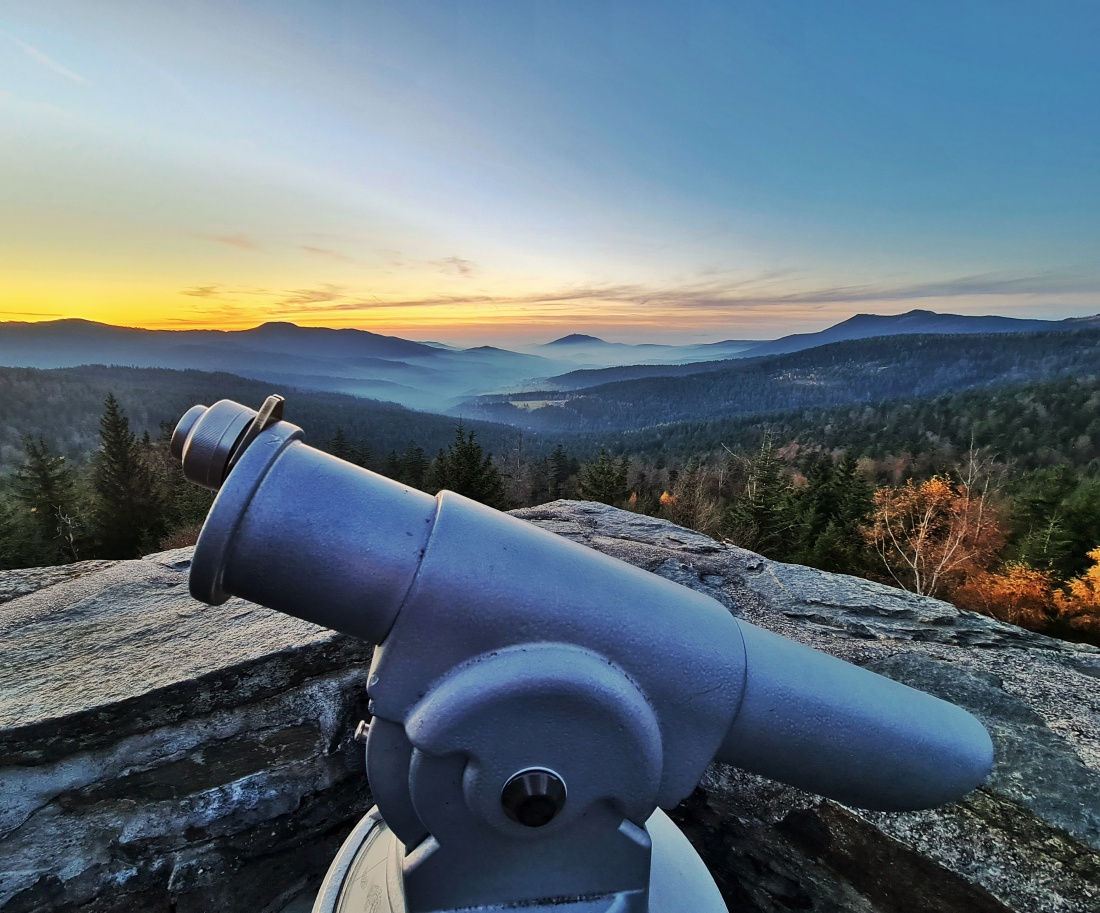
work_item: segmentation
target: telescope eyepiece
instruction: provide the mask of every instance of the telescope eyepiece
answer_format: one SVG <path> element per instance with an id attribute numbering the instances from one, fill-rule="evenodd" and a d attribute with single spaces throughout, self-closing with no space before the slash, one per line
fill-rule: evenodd
<path id="1" fill-rule="evenodd" d="M 229 400 L 222 400 L 209 407 L 198 405 L 186 411 L 173 432 L 170 448 L 173 455 L 182 460 L 185 477 L 191 481 L 210 489 L 218 490 L 241 455 L 255 437 L 269 425 L 281 419 L 283 400 L 281 396 L 271 395 L 258 412 Z"/>
<path id="2" fill-rule="evenodd" d="M 170 444 L 170 452 L 175 459 L 182 460 L 187 440 L 196 424 L 209 409 L 204 405 L 194 405 L 180 419 L 173 432 Z"/>

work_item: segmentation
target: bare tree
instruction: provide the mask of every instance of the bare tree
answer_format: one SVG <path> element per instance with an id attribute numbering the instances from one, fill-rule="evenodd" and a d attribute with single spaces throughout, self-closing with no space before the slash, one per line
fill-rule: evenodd
<path id="1" fill-rule="evenodd" d="M 956 469 L 957 479 L 939 474 L 919 484 L 910 478 L 904 486 L 880 488 L 875 494 L 872 524 L 867 535 L 893 580 L 900 586 L 922 595 L 938 596 L 959 583 L 969 574 L 987 569 L 1005 542 L 1004 528 L 993 499 L 995 474 L 993 462 L 972 449 Z"/>

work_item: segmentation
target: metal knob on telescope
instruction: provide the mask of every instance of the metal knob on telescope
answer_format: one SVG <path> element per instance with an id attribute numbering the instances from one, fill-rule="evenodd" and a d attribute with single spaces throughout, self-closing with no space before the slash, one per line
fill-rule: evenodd
<path id="1" fill-rule="evenodd" d="M 543 827 L 553 819 L 564 805 L 567 797 L 566 785 L 555 772 L 539 768 L 531 768 L 515 774 L 505 785 L 501 793 L 501 804 L 509 818 L 527 827 Z"/>

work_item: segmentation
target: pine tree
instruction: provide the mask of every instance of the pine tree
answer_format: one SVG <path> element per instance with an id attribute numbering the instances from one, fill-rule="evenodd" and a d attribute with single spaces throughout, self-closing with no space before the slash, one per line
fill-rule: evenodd
<path id="1" fill-rule="evenodd" d="M 399 456 L 395 450 L 391 450 L 387 456 L 381 471 L 383 475 L 396 481 L 401 481 L 402 468 Z"/>
<path id="2" fill-rule="evenodd" d="M 570 458 L 559 442 L 549 459 L 550 466 L 549 495 L 551 500 L 564 497 L 567 484 L 569 479 L 576 471 Z"/>
<path id="3" fill-rule="evenodd" d="M 596 463 L 584 465 L 580 474 L 579 491 L 582 498 L 620 507 L 628 498 L 630 493 L 628 487 L 630 467 L 630 459 L 624 455 L 618 460 L 605 450 L 601 450 Z"/>
<path id="4" fill-rule="evenodd" d="M 476 431 L 465 432 L 461 423 L 456 430 L 456 439 L 445 451 L 440 450 L 424 481 L 426 489 L 433 492 L 446 489 L 495 507 L 504 507 L 503 480 L 493 463 L 491 454 L 485 455 L 481 446 L 476 441 Z"/>
<path id="5" fill-rule="evenodd" d="M 1058 544 L 1063 552 L 1050 563 L 1058 579 L 1069 580 L 1090 569 L 1087 556 L 1097 543 L 1097 533 L 1100 528 L 1100 477 L 1086 476 L 1080 479 L 1058 508 L 1057 521 Z"/>
<path id="6" fill-rule="evenodd" d="M 399 474 L 399 480 L 405 484 L 418 489 L 424 489 L 425 479 L 431 464 L 427 458 L 422 447 L 410 442 L 398 460 Z"/>
<path id="7" fill-rule="evenodd" d="M 16 499 L 26 511 L 37 547 L 31 549 L 37 553 L 37 563 L 52 564 L 78 560 L 83 546 L 83 525 L 78 507 L 73 473 L 63 456 L 52 453 L 43 437 L 39 436 L 37 441 L 27 436 L 23 442 L 27 460 L 15 471 L 14 484 Z"/>
<path id="8" fill-rule="evenodd" d="M 849 452 L 837 465 L 828 454 L 820 454 L 811 460 L 806 472 L 806 484 L 792 499 L 792 540 L 795 544 L 790 555 L 792 561 L 834 572 L 865 575 L 873 566 L 873 554 L 867 545 L 863 531 L 869 520 L 873 505 L 871 486 L 860 476 L 858 460 Z"/>
<path id="9" fill-rule="evenodd" d="M 357 445 L 353 445 L 350 461 L 363 468 L 370 469 L 374 461 L 372 446 L 367 441 L 362 441 Z"/>
<path id="10" fill-rule="evenodd" d="M 749 464 L 745 492 L 731 502 L 724 519 L 723 528 L 727 536 L 738 545 L 758 552 L 775 560 L 788 560 L 794 547 L 792 540 L 793 514 L 791 507 L 792 492 L 770 438 L 766 436 L 760 449 Z"/>
<path id="11" fill-rule="evenodd" d="M 353 458 L 355 454 L 347 439 L 342 427 L 337 426 L 334 433 L 327 446 L 327 452 L 339 459 L 350 462 L 354 462 Z"/>
<path id="12" fill-rule="evenodd" d="M 1 498 L 0 503 L 0 570 L 38 566 L 55 563 L 48 558 L 43 558 L 43 544 L 37 528 L 31 519 L 28 509 L 14 498 Z"/>
<path id="13" fill-rule="evenodd" d="M 139 556 L 143 549 L 154 547 L 166 531 L 163 500 L 145 449 L 130 429 L 128 420 L 113 394 L 108 394 L 100 424 L 101 447 L 93 459 L 92 481 L 95 498 L 92 516 L 100 556 L 110 558 L 131 558 Z"/>
<path id="14" fill-rule="evenodd" d="M 160 493 L 160 500 L 163 510 L 164 542 L 156 543 L 164 548 L 181 547 L 194 542 L 213 502 L 215 493 L 186 479 L 179 459 L 170 453 L 170 442 L 174 426 L 166 422 L 161 424 L 159 436 L 145 453 L 147 462 L 154 477 L 156 490 Z"/>

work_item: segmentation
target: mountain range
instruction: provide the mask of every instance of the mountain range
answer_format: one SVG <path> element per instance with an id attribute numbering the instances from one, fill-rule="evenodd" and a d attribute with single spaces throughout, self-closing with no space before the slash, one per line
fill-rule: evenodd
<path id="1" fill-rule="evenodd" d="M 794 353 L 842 341 L 916 334 L 994 334 L 1067 331 L 1100 325 L 1098 316 L 1055 321 L 996 317 L 971 317 L 918 310 L 895 316 L 860 314 L 817 333 L 796 334 L 769 341 L 731 339 L 714 343 L 676 346 L 655 344 L 627 345 L 575 333 L 518 352 L 487 345 L 465 349 L 438 343 L 420 342 L 353 329 L 314 328 L 273 321 L 248 330 L 153 330 L 119 327 L 77 319 L 37 322 L 0 322 L 0 366 L 59 368 L 99 364 L 225 372 L 278 385 L 340 393 L 393 402 L 423 410 L 444 412 L 485 394 L 527 391 L 576 390 L 619 380 L 670 377 L 726 371 L 732 361 Z"/>
<path id="2" fill-rule="evenodd" d="M 572 434 L 605 435 L 658 426 L 711 421 L 720 418 L 883 401 L 896 398 L 919 399 L 980 388 L 1100 375 L 1100 325 L 1081 321 L 1076 329 L 1021 333 L 951 334 L 909 334 L 844 340 L 795 352 L 685 366 L 610 369 L 586 373 L 586 383 L 473 398 L 454 410 L 460 417 L 502 422 L 537 431 Z"/>
<path id="3" fill-rule="evenodd" d="M 1072 330 L 1087 326 L 1100 326 L 1100 315 L 1082 318 L 1071 318 L 1057 321 L 996 316 L 970 316 L 946 314 L 916 309 L 900 315 L 885 316 L 870 314 L 859 314 L 819 332 L 789 335 L 776 340 L 755 345 L 744 352 L 742 357 L 749 357 L 791 353 L 839 341 L 887 336 L 922 334 L 945 335 L 972 334 L 992 334 Z"/>

